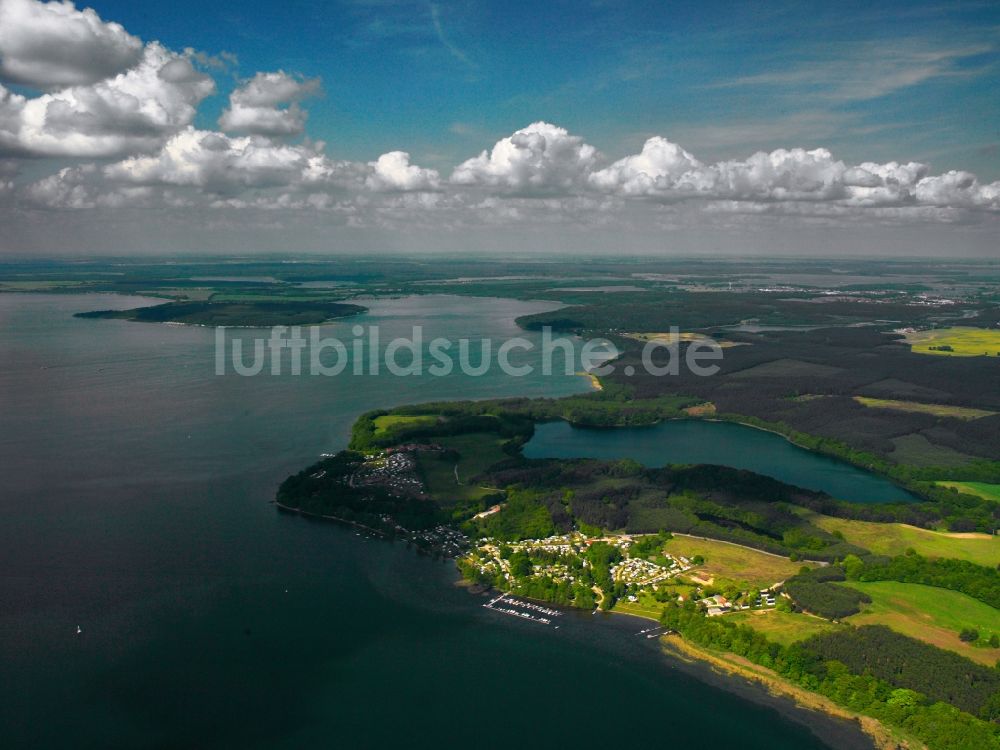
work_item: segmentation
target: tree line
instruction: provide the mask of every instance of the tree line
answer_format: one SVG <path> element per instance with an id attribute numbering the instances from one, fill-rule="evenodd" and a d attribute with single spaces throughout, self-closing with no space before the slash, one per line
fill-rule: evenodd
<path id="1" fill-rule="evenodd" d="M 700 646 L 733 653 L 774 671 L 783 678 L 808 690 L 821 694 L 847 709 L 864 714 L 911 733 L 933 750 L 1000 750 L 997 726 L 953 705 L 910 688 L 897 686 L 888 680 L 870 673 L 854 672 L 849 665 L 835 659 L 826 659 L 805 644 L 783 645 L 769 640 L 751 627 L 735 623 L 724 617 L 708 618 L 687 602 L 683 607 L 667 602 L 660 623 Z"/>

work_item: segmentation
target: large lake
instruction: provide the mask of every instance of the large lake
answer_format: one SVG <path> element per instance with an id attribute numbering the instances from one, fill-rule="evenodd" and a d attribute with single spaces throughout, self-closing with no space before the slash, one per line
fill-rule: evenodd
<path id="1" fill-rule="evenodd" d="M 577 428 L 562 420 L 538 425 L 534 437 L 524 446 L 524 455 L 530 458 L 595 458 L 609 460 L 632 458 L 647 466 L 660 467 L 669 464 L 716 464 L 754 471 L 803 488 L 824 491 L 836 498 L 860 503 L 909 502 L 917 498 L 891 481 L 841 461 L 800 448 L 779 435 L 739 424 L 696 420 L 671 420 L 647 427 L 607 428 Z"/>
<path id="2" fill-rule="evenodd" d="M 366 539 L 338 526 L 277 513 L 269 503 L 280 480 L 327 452 L 345 447 L 352 421 L 364 410 L 406 402 L 526 394 L 557 396 L 587 390 L 584 378 L 430 377 L 215 376 L 212 330 L 71 317 L 74 311 L 138 306 L 146 300 L 99 295 L 0 295 L 0 738 L 9 748 L 277 748 L 618 746 L 627 738 L 679 748 L 728 747 L 803 750 L 825 746 L 811 730 L 826 724 L 813 714 L 759 704 L 695 678 L 666 660 L 629 617 L 568 615 L 558 631 L 480 608 L 481 600 L 456 587 L 453 566 L 417 555 L 402 545 Z M 431 335 L 520 336 L 513 319 L 546 306 L 502 300 L 427 297 L 372 302 L 370 314 L 326 329 L 332 336 L 359 322 L 377 322 L 390 334 L 422 323 Z"/>

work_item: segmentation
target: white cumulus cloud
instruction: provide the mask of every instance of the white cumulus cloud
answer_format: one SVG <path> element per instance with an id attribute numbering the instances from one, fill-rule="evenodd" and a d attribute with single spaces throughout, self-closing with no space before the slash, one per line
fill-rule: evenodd
<path id="1" fill-rule="evenodd" d="M 286 136 L 299 135 L 304 131 L 307 113 L 299 104 L 301 100 L 316 93 L 320 85 L 319 78 L 307 79 L 287 74 L 280 70 L 276 72 L 259 72 L 251 79 L 233 91 L 229 98 L 229 107 L 224 111 L 219 120 L 220 127 L 228 131 L 273 136 Z"/>
<path id="2" fill-rule="evenodd" d="M 779 149 L 769 153 L 757 152 L 745 160 L 731 160 L 709 165 L 703 164 L 681 147 L 661 137 L 648 139 L 640 154 L 626 157 L 591 175 L 590 182 L 595 188 L 629 197 L 651 197 L 666 200 L 678 200 L 694 198 L 740 200 L 821 200 L 842 196 L 841 177 L 845 169 L 844 163 L 834 159 L 827 149 Z"/>
<path id="3" fill-rule="evenodd" d="M 94 164 L 87 164 L 76 167 L 66 167 L 54 174 L 30 184 L 25 191 L 29 202 L 38 206 L 51 209 L 134 208 L 156 206 L 179 205 L 170 194 L 159 192 L 149 186 L 122 185 L 110 187 L 102 182 L 99 168 Z"/>
<path id="4" fill-rule="evenodd" d="M 946 207 L 970 207 L 1000 210 L 1000 181 L 987 184 L 980 184 L 976 176 L 968 172 L 952 170 L 941 175 L 922 178 L 916 185 L 915 192 L 918 201 L 923 204 Z"/>
<path id="5" fill-rule="evenodd" d="M 846 168 L 843 162 L 834 159 L 827 149 L 809 150 L 794 148 L 776 150 L 769 153 L 757 152 L 745 160 L 724 161 L 695 172 L 689 183 L 696 193 L 703 193 L 713 197 L 731 198 L 737 200 L 785 200 L 796 201 L 827 200 L 841 197 L 843 193 L 842 175 Z"/>
<path id="6" fill-rule="evenodd" d="M 543 122 L 531 124 L 458 165 L 446 182 L 436 170 L 414 165 L 408 152 L 394 149 L 369 162 L 333 160 L 318 142 L 293 143 L 274 135 L 226 133 L 192 127 L 193 111 L 171 118 L 158 106 L 100 107 L 101 93 L 147 83 L 151 92 L 172 86 L 189 86 L 198 94 L 202 79 L 186 58 L 153 44 L 145 52 L 159 56 L 107 81 L 29 99 L 0 87 L 0 144 L 44 153 L 55 133 L 62 131 L 65 153 L 107 155 L 113 146 L 135 145 L 132 155 L 107 164 L 66 167 L 23 188 L 0 185 L 6 203 L 24 198 L 30 205 L 74 209 L 143 206 L 212 210 L 322 211 L 395 231 L 409 222 L 450 232 L 469 226 L 632 226 L 637 220 L 666 227 L 704 220 L 717 227 L 783 222 L 806 226 L 837 226 L 861 220 L 871 224 L 926 223 L 970 223 L 1000 219 L 1000 182 L 983 184 L 974 174 L 958 170 L 935 175 L 920 162 L 846 163 L 824 148 L 759 151 L 745 158 L 707 163 L 664 137 L 649 138 L 638 153 L 607 163 L 594 148 L 562 128 Z M 240 88 L 242 101 L 257 107 L 279 106 L 298 94 L 299 79 L 277 80 L 262 74 Z M 37 109 L 42 98 L 48 103 L 40 125 L 28 131 Z M 152 85 L 144 70 L 154 70 L 158 84 Z"/>
<path id="7" fill-rule="evenodd" d="M 0 0 L 0 79 L 44 89 L 91 84 L 125 71 L 138 62 L 142 52 L 142 42 L 118 24 L 103 21 L 93 9 L 77 10 L 73 2 L 37 2 L 33 0 Z"/>
<path id="8" fill-rule="evenodd" d="M 132 69 L 91 85 L 73 86 L 32 98 L 15 95 L 0 86 L 0 151 L 44 156 L 103 157 L 158 147 L 164 137 L 192 122 L 198 104 L 215 90 L 214 80 L 196 70 L 186 56 L 175 53 L 154 42 L 144 48 L 141 61 Z"/>
<path id="9" fill-rule="evenodd" d="M 233 136 L 188 127 L 170 138 L 157 153 L 131 157 L 104 167 L 104 175 L 111 181 L 196 187 L 210 193 L 233 194 L 245 189 L 278 187 L 305 188 L 312 186 L 342 187 L 361 184 L 361 166 L 343 162 L 332 162 L 316 147 L 276 143 L 261 136 Z"/>
<path id="10" fill-rule="evenodd" d="M 484 150 L 479 156 L 467 160 L 455 168 L 451 178 L 452 183 L 458 185 L 499 187 L 515 193 L 538 194 L 568 192 L 585 182 L 598 157 L 597 150 L 577 136 L 570 135 L 566 129 L 539 120 L 500 140 L 488 151 Z"/>
<path id="11" fill-rule="evenodd" d="M 590 183 L 597 188 L 620 192 L 626 195 L 644 195 L 652 193 L 659 189 L 667 189 L 686 173 L 702 167 L 701 163 L 681 147 L 661 137 L 657 136 L 646 140 L 641 153 L 620 159 L 605 169 L 594 172 L 589 177 Z"/>
<path id="12" fill-rule="evenodd" d="M 641 153 L 623 158 L 589 176 L 589 183 L 594 189 L 627 198 L 644 198 L 667 202 L 693 200 L 767 204 L 826 203 L 844 208 L 863 209 L 927 206 L 996 210 L 1000 183 L 982 185 L 971 173 L 954 171 L 932 177 L 928 166 L 917 162 L 883 164 L 868 162 L 850 166 L 837 159 L 826 149 L 779 149 L 769 152 L 757 152 L 745 159 L 703 164 L 679 146 L 658 136 L 646 141 Z"/>
<path id="13" fill-rule="evenodd" d="M 370 189 L 378 191 L 425 191 L 436 190 L 440 183 L 440 176 L 436 170 L 423 168 L 410 164 L 410 154 L 402 151 L 394 151 L 381 155 L 376 162 L 368 162 L 371 172 L 366 179 L 366 184 Z"/>

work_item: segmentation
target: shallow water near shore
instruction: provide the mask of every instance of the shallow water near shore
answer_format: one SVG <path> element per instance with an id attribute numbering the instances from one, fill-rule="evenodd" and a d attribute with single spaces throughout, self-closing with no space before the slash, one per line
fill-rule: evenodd
<path id="1" fill-rule="evenodd" d="M 381 747 L 402 742 L 418 747 L 541 745 L 590 747 L 612 743 L 662 741 L 675 748 L 739 746 L 772 750 L 864 746 L 861 738 L 821 741 L 808 727 L 828 720 L 765 700 L 762 704 L 718 687 L 709 675 L 675 667 L 628 619 L 567 613 L 556 630 L 481 608 L 482 599 L 455 585 L 454 566 L 338 526 L 278 513 L 270 501 L 279 482 L 317 457 L 345 446 L 353 420 L 364 410 L 418 401 L 522 395 L 564 395 L 589 389 L 584 378 L 430 377 L 215 377 L 211 329 L 73 319 L 76 311 L 147 305 L 148 300 L 100 295 L 0 295 L 0 559 L 0 733 L 7 748 Z M 545 305 L 501 300 L 426 297 L 370 302 L 371 312 L 344 325 L 378 321 L 385 331 L 405 332 L 420 323 L 434 336 L 527 336 L 512 321 Z"/>

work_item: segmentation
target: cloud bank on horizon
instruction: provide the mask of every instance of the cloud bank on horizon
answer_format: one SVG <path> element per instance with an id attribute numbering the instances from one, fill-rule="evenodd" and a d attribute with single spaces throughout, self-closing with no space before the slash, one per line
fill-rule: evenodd
<path id="1" fill-rule="evenodd" d="M 705 162 L 665 136 L 649 136 L 638 152 L 614 159 L 563 127 L 541 120 L 530 123 L 444 172 L 412 163 L 404 145 L 366 161 L 337 160 L 328 155 L 325 143 L 306 137 L 307 101 L 321 94 L 321 79 L 283 70 L 261 71 L 237 82 L 213 129 L 198 120 L 203 103 L 219 91 L 213 74 L 233 69 L 232 55 L 213 57 L 190 48 L 175 51 L 157 41 L 143 41 L 119 25 L 66 1 L 0 0 L 0 216 L 6 225 L 30 225 L 51 212 L 99 213 L 112 209 L 141 209 L 208 225 L 235 212 L 277 223 L 309 217 L 326 225 L 393 232 L 438 231 L 519 226 L 623 228 L 640 219 L 652 233 L 682 226 L 713 225 L 736 230 L 776 221 L 804 226 L 909 225 L 978 225 L 994 232 L 1000 221 L 1000 181 L 988 182 L 965 170 L 933 171 L 923 162 L 845 163 L 826 148 L 783 148 L 753 153 L 744 158 Z"/>

